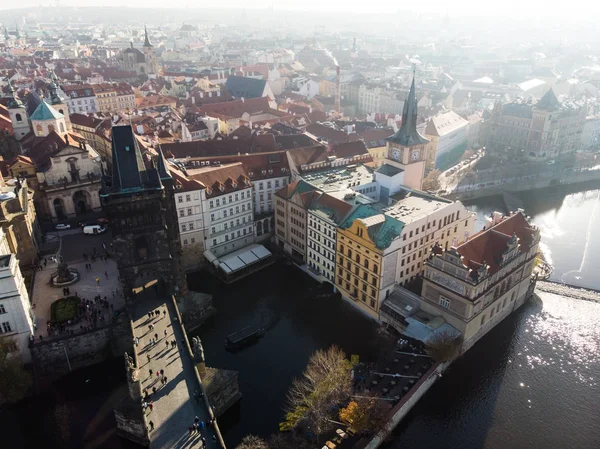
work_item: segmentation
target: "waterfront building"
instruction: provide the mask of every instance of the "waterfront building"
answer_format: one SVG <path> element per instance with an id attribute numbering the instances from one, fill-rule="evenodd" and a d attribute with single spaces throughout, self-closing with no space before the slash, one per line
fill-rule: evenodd
<path id="1" fill-rule="evenodd" d="M 465 240 L 472 232 L 475 218 L 474 214 L 468 212 L 461 202 L 448 200 L 411 189 L 403 188 L 397 194 L 389 198 L 390 206 L 379 203 L 359 205 L 352 210 L 340 225 L 337 234 L 337 268 L 336 285 L 344 298 L 348 299 L 370 316 L 378 320 L 382 303 L 391 293 L 396 285 L 407 285 L 423 272 L 430 248 L 436 243 L 442 247 L 447 248 Z"/>
<path id="2" fill-rule="evenodd" d="M 276 231 L 275 236 L 276 244 L 286 253 L 298 262 L 304 263 L 306 261 L 307 227 L 307 205 L 309 204 L 312 194 L 317 194 L 318 189 L 303 180 L 298 180 L 287 185 L 275 194 L 275 227 Z"/>
<path id="3" fill-rule="evenodd" d="M 532 274 L 540 240 L 540 230 L 529 222 L 521 210 L 508 216 L 496 212 L 488 219 L 484 230 L 478 233 L 462 244 L 445 249 L 439 245 L 434 246 L 426 262 L 421 295 L 420 308 L 427 313 L 443 317 L 445 321 L 462 333 L 464 352 L 513 311 L 522 305 L 530 293 Z"/>
<path id="4" fill-rule="evenodd" d="M 204 259 L 205 243 L 205 233 L 203 208 L 204 204 L 206 187 L 199 181 L 189 177 L 173 166 L 169 166 L 170 172 L 174 180 L 175 189 L 174 197 L 175 205 L 177 209 L 177 216 L 182 254 L 182 265 L 186 271 L 200 268 Z"/>
<path id="5" fill-rule="evenodd" d="M 415 189 L 421 189 L 424 176 L 427 146 L 429 141 L 417 131 L 417 115 L 418 105 L 416 100 L 415 85 L 415 78 L 413 74 L 413 78 L 408 96 L 404 104 L 402 115 L 402 121 L 400 129 L 391 136 L 387 138 L 387 153 L 384 165 L 388 165 L 396 168 L 402 173 L 402 185 Z"/>
<path id="6" fill-rule="evenodd" d="M 212 257 L 218 257 L 254 243 L 254 217 L 252 183 L 242 163 L 238 162 L 235 163 L 214 165 L 186 170 L 189 177 L 205 186 L 204 193 L 203 217 L 205 241 L 205 252 L 209 251 Z"/>
<path id="7" fill-rule="evenodd" d="M 307 207 L 307 267 L 314 273 L 334 285 L 335 283 L 336 243 L 338 226 L 353 207 L 353 205 L 326 193 L 316 191 Z"/>
<path id="8" fill-rule="evenodd" d="M 467 137 L 467 130 L 469 126 L 469 122 L 453 111 L 444 111 L 430 118 L 427 122 L 425 129 L 425 136 L 428 140 L 426 153 L 427 155 L 427 168 L 432 169 L 436 168 L 439 158 L 457 148 L 461 147 L 466 151 Z"/>
<path id="9" fill-rule="evenodd" d="M 23 362 L 28 364 L 31 360 L 31 354 L 29 350 L 29 339 L 34 333 L 35 318 L 23 276 L 21 272 L 16 254 L 12 253 L 5 232 L 0 228 L 0 339 L 10 338 L 12 341 L 11 350 L 19 353 Z"/>
<path id="10" fill-rule="evenodd" d="M 493 150 L 507 150 L 516 155 L 525 154 L 530 160 L 544 160 L 558 158 L 574 154 L 581 146 L 581 136 L 586 116 L 586 108 L 571 102 L 559 102 L 552 89 L 549 89 L 543 97 L 535 103 L 530 100 L 518 100 L 504 105 L 496 104 L 490 120 L 486 123 L 486 147 Z"/>

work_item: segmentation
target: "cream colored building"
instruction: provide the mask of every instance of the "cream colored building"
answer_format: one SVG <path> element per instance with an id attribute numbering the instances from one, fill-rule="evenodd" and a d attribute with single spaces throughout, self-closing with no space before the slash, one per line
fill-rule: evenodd
<path id="1" fill-rule="evenodd" d="M 461 202 L 454 202 L 418 191 L 404 189 L 391 199 L 392 205 L 387 207 L 375 204 L 358 206 L 347 216 L 338 229 L 337 250 L 337 278 L 336 285 L 344 297 L 350 299 L 363 311 L 372 317 L 378 319 L 382 303 L 392 292 L 395 285 L 405 285 L 413 280 L 424 271 L 431 247 L 436 244 L 444 248 L 448 248 L 466 240 L 472 233 L 475 219 L 475 215 L 467 210 Z"/>
<path id="2" fill-rule="evenodd" d="M 131 110 L 135 109 L 136 107 L 135 95 L 131 86 L 125 83 L 113 84 L 104 83 L 91 85 L 96 97 L 99 112 L 113 112 Z"/>
<path id="3" fill-rule="evenodd" d="M 506 217 L 496 211 L 488 221 L 485 229 L 464 243 L 446 250 L 439 247 L 434 248 L 431 255 L 427 260 L 422 289 L 421 309 L 430 314 L 443 317 L 445 321 L 462 333 L 463 339 L 462 351 L 465 351 L 513 311 L 522 305 L 532 292 L 532 275 L 540 239 L 540 230 L 528 222 L 520 210 Z"/>

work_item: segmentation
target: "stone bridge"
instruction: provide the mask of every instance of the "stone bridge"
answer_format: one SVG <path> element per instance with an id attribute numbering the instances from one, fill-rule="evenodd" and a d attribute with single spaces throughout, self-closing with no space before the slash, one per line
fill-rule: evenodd
<path id="1" fill-rule="evenodd" d="M 203 366 L 204 358 L 203 351 L 197 340 L 192 350 L 174 297 L 168 298 L 162 297 L 151 287 L 139 293 L 131 309 L 132 318 L 131 323 L 134 342 L 134 354 L 125 358 L 129 390 L 129 395 L 115 410 L 118 435 L 154 449 L 211 447 L 226 449 L 218 426 L 215 415 L 196 365 Z M 190 435 L 189 428 L 195 421 L 196 416 L 204 427 Z M 144 410 L 142 404 L 147 393 L 146 401 L 153 404 Z M 156 376 L 163 369 L 164 374 Z"/>

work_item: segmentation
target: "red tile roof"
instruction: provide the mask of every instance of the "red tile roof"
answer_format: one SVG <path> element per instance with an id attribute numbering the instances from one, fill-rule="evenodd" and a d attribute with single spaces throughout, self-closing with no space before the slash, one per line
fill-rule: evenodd
<path id="1" fill-rule="evenodd" d="M 209 115 L 212 113 L 220 114 L 236 118 L 241 117 L 246 112 L 251 114 L 263 111 L 269 109 L 269 99 L 266 97 L 261 97 L 257 98 L 250 98 L 243 100 L 237 100 L 203 105 L 199 107 L 199 112 Z"/>
<path id="2" fill-rule="evenodd" d="M 527 250 L 531 245 L 537 232 L 536 228 L 529 224 L 521 212 L 517 212 L 508 217 L 504 217 L 501 222 L 472 236 L 469 240 L 457 247 L 457 252 L 463 256 L 463 263 L 470 268 L 475 270 L 484 264 L 489 265 L 489 274 L 493 274 L 500 268 L 500 264 L 502 252 L 506 249 L 507 243 L 514 234 L 519 240 L 519 244 L 522 250 Z"/>
<path id="3" fill-rule="evenodd" d="M 250 179 L 241 163 L 233 163 L 225 165 L 207 167 L 198 169 L 188 170 L 189 177 L 200 182 L 207 187 L 206 198 L 211 198 L 241 190 L 251 187 Z"/>

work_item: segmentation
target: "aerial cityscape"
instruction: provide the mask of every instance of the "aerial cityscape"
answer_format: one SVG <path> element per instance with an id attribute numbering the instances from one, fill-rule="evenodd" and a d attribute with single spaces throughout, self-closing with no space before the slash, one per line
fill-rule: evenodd
<path id="1" fill-rule="evenodd" d="M 600 48 L 593 10 L 580 16 L 560 11 L 536 11 L 540 4 L 524 4 L 519 17 L 462 0 L 453 8 L 428 1 L 420 5 L 264 2 L 209 5 L 55 1 L 37 4 L 27 1 L 0 7 L 0 430 L 4 447 L 84 449 L 183 448 L 253 449 L 506 448 L 591 449 L 600 447 L 600 279 L 600 237 Z"/>

